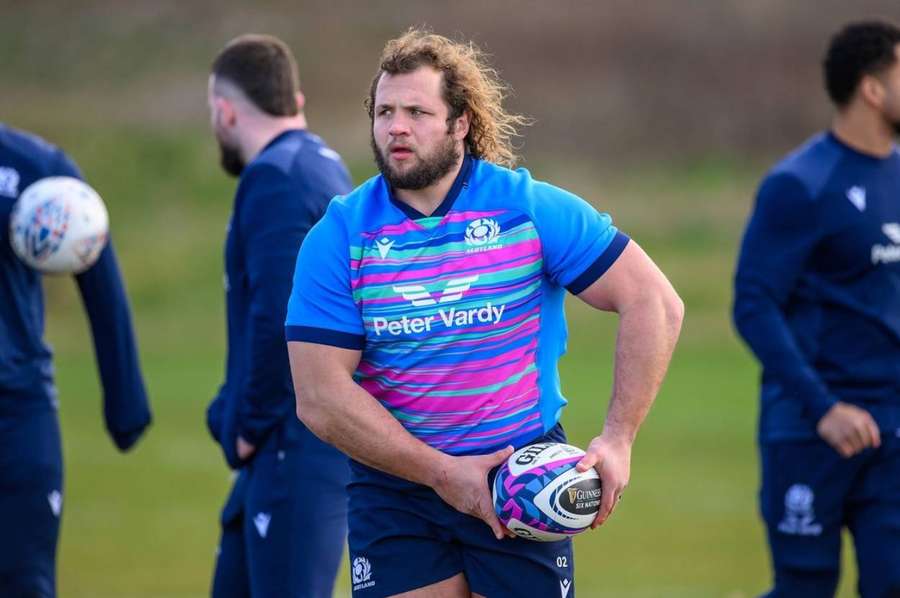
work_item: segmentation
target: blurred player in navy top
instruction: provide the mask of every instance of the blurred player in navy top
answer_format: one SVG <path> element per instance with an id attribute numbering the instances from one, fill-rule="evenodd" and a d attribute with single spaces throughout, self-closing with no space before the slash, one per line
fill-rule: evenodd
<path id="1" fill-rule="evenodd" d="M 815 136 L 776 165 L 763 180 L 745 234 L 736 272 L 734 314 L 736 326 L 763 366 L 759 433 L 762 465 L 761 511 L 766 524 L 774 568 L 774 588 L 769 596 L 832 596 L 838 582 L 842 528 L 847 527 L 854 538 L 859 572 L 859 593 L 865 597 L 900 596 L 900 154 L 893 141 L 900 129 L 900 29 L 884 22 L 850 24 L 832 38 L 824 62 L 825 87 L 837 110 L 830 131 Z"/>
<path id="2" fill-rule="evenodd" d="M 346 484 L 349 473 L 346 457 L 311 434 L 297 418 L 283 327 L 296 257 L 306 233 L 322 215 L 332 197 L 350 190 L 350 177 L 339 156 L 307 129 L 295 60 L 286 44 L 271 36 L 244 35 L 228 43 L 213 63 L 208 96 L 212 127 L 221 150 L 221 167 L 239 180 L 225 246 L 225 284 L 227 308 L 228 350 L 225 382 L 208 410 L 208 427 L 221 446 L 228 464 L 239 472 L 223 512 L 220 550 L 213 582 L 213 597 L 302 598 L 331 596 L 346 534 Z"/>
<path id="3" fill-rule="evenodd" d="M 0 597 L 55 597 L 55 557 L 63 499 L 63 468 L 57 413 L 57 391 L 54 385 L 51 348 L 44 342 L 44 308 L 41 275 L 16 258 L 8 238 L 10 211 L 21 192 L 36 180 L 51 176 L 82 177 L 76 165 L 59 149 L 37 137 L 0 123 Z M 124 452 L 134 445 L 152 419 L 139 366 L 127 299 L 111 242 L 93 267 L 75 277 L 90 323 L 103 389 L 106 426 L 117 447 Z"/>

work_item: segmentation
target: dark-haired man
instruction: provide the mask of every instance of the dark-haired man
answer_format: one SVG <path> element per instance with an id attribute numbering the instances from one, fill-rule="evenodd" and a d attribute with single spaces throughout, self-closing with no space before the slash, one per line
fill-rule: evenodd
<path id="1" fill-rule="evenodd" d="M 0 123 L 0 597 L 50 598 L 56 595 L 56 550 L 63 504 L 63 465 L 51 349 L 44 341 L 44 314 L 41 275 L 16 257 L 10 245 L 8 233 L 11 208 L 25 189 L 39 179 L 54 176 L 82 177 L 79 168 L 63 151 L 36 136 Z M 102 252 L 96 264 L 75 277 L 90 323 L 104 397 L 104 413 L 107 429 L 117 447 L 124 452 L 135 445 L 151 421 L 151 413 L 141 373 L 127 296 L 111 242 Z"/>
<path id="2" fill-rule="evenodd" d="M 307 131 L 296 65 L 288 46 L 272 36 L 243 35 L 230 42 L 214 61 L 207 91 L 212 127 L 221 150 L 221 167 L 239 180 L 225 247 L 225 284 L 227 307 L 228 351 L 225 381 L 208 411 L 208 427 L 221 446 L 228 464 L 239 472 L 222 514 L 222 533 L 212 592 L 214 597 L 295 598 L 330 597 L 346 534 L 346 457 L 311 434 L 296 417 L 283 326 L 296 255 L 308 230 L 321 217 L 331 197 L 350 190 L 350 178 L 339 156 L 318 137 Z"/>
<path id="3" fill-rule="evenodd" d="M 859 592 L 865 598 L 900 596 L 900 154 L 893 141 L 900 128 L 900 29 L 886 22 L 850 24 L 832 38 L 824 63 L 826 88 L 837 109 L 830 131 L 817 135 L 774 167 L 760 185 L 754 210 L 745 233 L 736 273 L 734 315 L 737 327 L 763 366 L 759 433 L 762 464 L 761 511 L 767 527 L 775 574 L 771 596 L 833 596 L 839 578 L 841 530 L 846 526 L 853 535 L 859 571 Z"/>

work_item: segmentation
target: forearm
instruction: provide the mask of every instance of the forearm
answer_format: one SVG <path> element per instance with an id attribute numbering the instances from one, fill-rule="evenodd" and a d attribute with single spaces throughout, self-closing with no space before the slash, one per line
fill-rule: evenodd
<path id="1" fill-rule="evenodd" d="M 256 446 L 263 444 L 271 431 L 287 417 L 291 417 L 294 409 L 289 372 L 288 354 L 283 339 L 283 331 L 274 317 L 252 312 L 247 334 L 247 345 L 249 349 L 248 370 L 244 385 L 238 390 L 237 433 L 245 440 Z"/>
<path id="2" fill-rule="evenodd" d="M 366 465 L 407 480 L 432 487 L 438 483 L 446 473 L 446 461 L 448 456 L 415 438 L 372 396 L 349 378 L 320 385 L 316 388 L 296 388 L 298 416 L 309 429 L 324 441 L 332 444 L 349 456 Z"/>
<path id="3" fill-rule="evenodd" d="M 631 445 L 657 394 L 670 362 L 680 331 L 684 308 L 673 290 L 670 295 L 650 295 L 620 310 L 620 322 L 616 345 L 613 390 L 604 427 L 604 435 Z"/>
<path id="4" fill-rule="evenodd" d="M 801 351 L 778 305 L 760 287 L 743 280 L 739 274 L 737 285 L 734 313 L 735 326 L 761 364 L 768 377 L 778 381 L 793 398 L 802 402 L 814 420 L 818 421 L 836 402 L 821 377 L 812 367 Z"/>
<path id="5" fill-rule="evenodd" d="M 140 369 L 135 338 L 126 294 L 111 245 L 105 248 L 98 261 L 92 268 L 76 276 L 78 287 L 90 322 L 97 362 L 104 393 L 104 411 L 107 427 L 118 447 L 124 451 L 134 443 L 151 420 L 150 409 Z"/>

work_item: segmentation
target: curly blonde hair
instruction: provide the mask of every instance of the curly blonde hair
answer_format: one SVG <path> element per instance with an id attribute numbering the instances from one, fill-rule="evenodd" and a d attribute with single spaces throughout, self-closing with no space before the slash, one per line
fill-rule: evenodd
<path id="1" fill-rule="evenodd" d="M 443 97 L 449 108 L 448 125 L 465 112 L 470 114 L 469 131 L 464 141 L 467 151 L 475 157 L 510 168 L 514 167 L 518 159 L 514 151 L 513 139 L 519 135 L 518 128 L 532 123 L 527 117 L 506 112 L 501 102 L 509 93 L 509 86 L 500 79 L 497 71 L 487 64 L 483 53 L 472 43 L 457 42 L 425 30 L 413 28 L 398 38 L 389 41 L 383 50 L 379 68 L 371 83 L 369 94 L 365 104 L 370 120 L 374 121 L 374 102 L 377 85 L 383 73 L 394 75 L 412 72 L 425 65 L 443 73 Z"/>

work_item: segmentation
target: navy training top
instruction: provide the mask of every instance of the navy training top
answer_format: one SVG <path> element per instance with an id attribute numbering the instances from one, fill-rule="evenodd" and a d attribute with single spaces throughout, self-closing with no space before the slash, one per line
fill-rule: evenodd
<path id="1" fill-rule="evenodd" d="M 895 434 L 900 428 L 900 152 L 895 148 L 887 158 L 872 157 L 848 147 L 830 132 L 817 135 L 777 164 L 762 181 L 744 237 L 735 275 L 734 321 L 738 330 L 762 364 L 760 438 L 762 442 L 814 438 L 816 423 L 838 399 L 868 409 L 882 430 Z"/>
<path id="2" fill-rule="evenodd" d="M 57 393 L 54 385 L 51 348 L 44 342 L 44 301 L 40 273 L 30 268 L 14 254 L 9 241 L 9 218 L 12 207 L 22 191 L 39 179 L 51 176 L 68 176 L 82 178 L 77 166 L 59 149 L 38 137 L 0 123 L 0 418 L 15 417 L 34 410 L 55 410 Z M 91 327 L 104 395 L 104 414 L 107 428 L 116 445 L 124 451 L 135 443 L 152 418 L 139 364 L 128 303 L 112 244 L 110 241 L 93 267 L 75 277 Z"/>
<path id="3" fill-rule="evenodd" d="M 225 245 L 225 282 L 228 340 L 225 380 L 207 412 L 208 428 L 221 446 L 229 465 L 236 469 L 242 465 L 236 454 L 236 437 L 240 436 L 261 450 L 272 431 L 286 419 L 302 427 L 295 414 L 295 401 L 284 331 L 284 324 L 296 258 L 301 244 L 308 231 L 320 219 L 332 197 L 351 190 L 350 176 L 339 155 L 311 132 L 294 129 L 279 134 L 246 166 L 240 177 Z"/>

